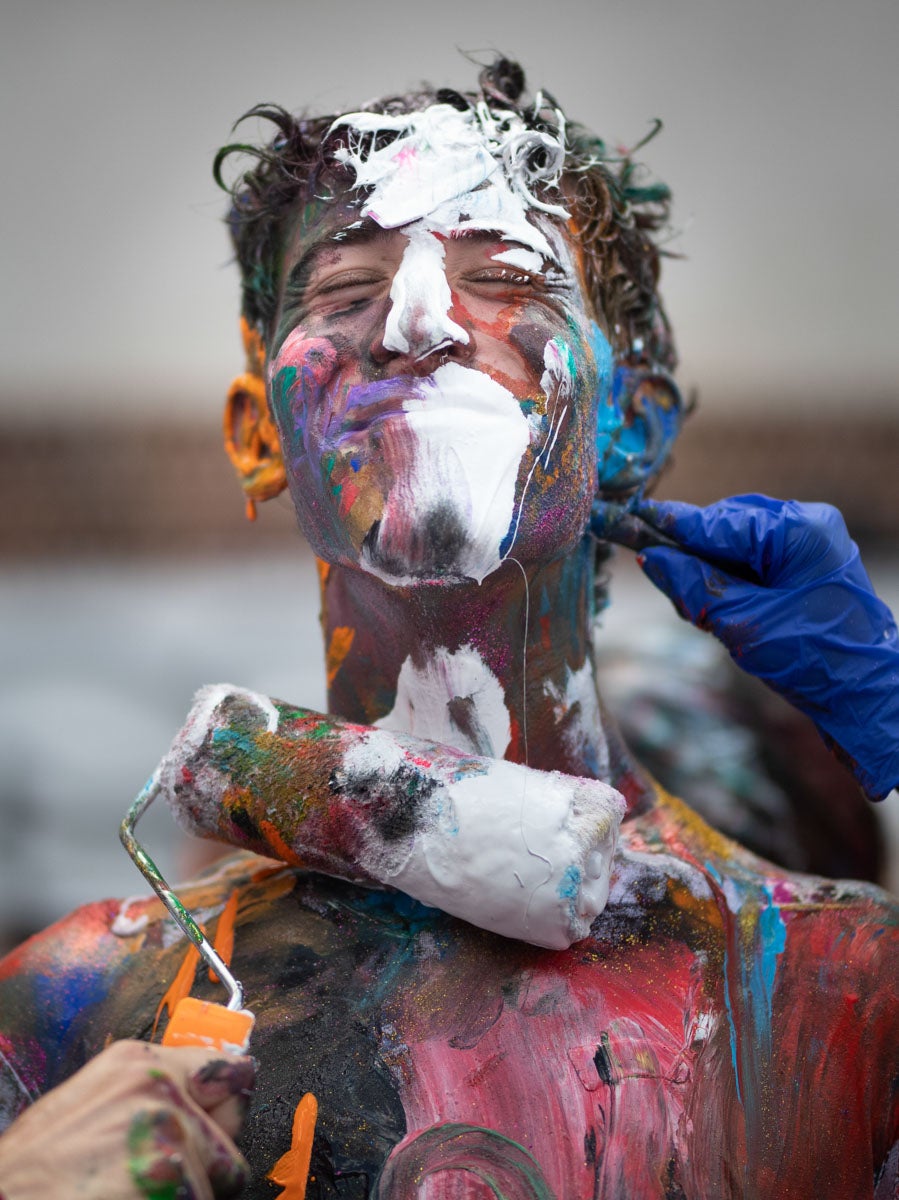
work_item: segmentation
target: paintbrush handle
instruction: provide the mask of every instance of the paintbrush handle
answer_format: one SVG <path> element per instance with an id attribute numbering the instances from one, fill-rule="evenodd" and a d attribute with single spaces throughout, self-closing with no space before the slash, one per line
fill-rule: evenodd
<path id="1" fill-rule="evenodd" d="M 705 552 L 700 554 L 696 549 L 679 542 L 652 524 L 643 516 L 631 510 L 627 505 L 607 502 L 595 502 L 591 515 L 590 531 L 596 538 L 623 546 L 637 553 L 653 548 L 661 547 L 676 550 L 744 582 L 760 585 L 760 578 L 748 564 L 730 561 Z"/>

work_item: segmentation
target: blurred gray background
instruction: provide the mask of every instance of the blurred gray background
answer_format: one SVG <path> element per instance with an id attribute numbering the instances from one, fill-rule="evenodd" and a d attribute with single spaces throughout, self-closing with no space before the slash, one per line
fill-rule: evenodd
<path id="1" fill-rule="evenodd" d="M 415 0 L 235 3 L 230 0 L 7 0 L 3 12 L 0 82 L 4 178 L 0 233 L 0 551 L 0 917 L 11 939 L 91 897 L 140 889 L 115 840 L 116 823 L 178 726 L 197 685 L 226 678 L 313 706 L 323 704 L 313 570 L 283 499 L 268 506 L 251 529 L 217 441 L 221 397 L 243 362 L 237 332 L 237 281 L 221 220 L 224 204 L 210 177 L 210 160 L 237 116 L 259 100 L 333 113 L 422 79 L 465 88 L 478 71 L 459 51 L 483 60 L 496 47 L 523 61 L 532 89 L 545 85 L 569 112 L 615 144 L 634 144 L 658 115 L 666 129 L 642 154 L 674 191 L 675 204 L 664 290 L 682 354 L 682 384 L 700 389 L 700 405 L 662 492 L 701 502 L 744 489 L 840 503 L 884 590 L 896 598 L 895 538 L 899 529 L 899 239 L 896 232 L 899 9 L 894 0 L 719 0 L 559 0 L 555 3 L 465 0 L 444 7 Z M 650 623 L 672 620 L 638 577 L 626 571 L 627 611 Z M 163 820 L 153 832 L 176 873 L 184 852 Z"/>

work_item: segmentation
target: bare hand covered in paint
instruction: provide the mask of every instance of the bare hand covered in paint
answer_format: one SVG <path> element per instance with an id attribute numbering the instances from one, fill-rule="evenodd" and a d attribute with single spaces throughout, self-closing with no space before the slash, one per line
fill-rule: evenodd
<path id="1" fill-rule="evenodd" d="M 881 799 L 899 783 L 899 633 L 889 608 L 877 597 L 840 513 L 830 505 L 775 500 L 761 495 L 737 496 L 703 508 L 676 502 L 644 502 L 634 510 L 645 531 L 641 564 L 645 573 L 671 600 L 684 618 L 718 636 L 738 665 L 765 682 L 813 720 L 823 738 L 846 764 L 871 799 Z"/>
<path id="2" fill-rule="evenodd" d="M 231 1140 L 239 1132 L 254 1082 L 252 1061 L 199 1048 L 168 1048 L 135 1041 L 121 1041 L 113 1044 L 60 1086 L 46 1094 L 16 1120 L 0 1139 L 0 1194 L 4 1200 L 130 1200 L 183 1196 L 198 1200 L 222 1200 L 240 1195 L 246 1180 L 246 1163 Z"/>

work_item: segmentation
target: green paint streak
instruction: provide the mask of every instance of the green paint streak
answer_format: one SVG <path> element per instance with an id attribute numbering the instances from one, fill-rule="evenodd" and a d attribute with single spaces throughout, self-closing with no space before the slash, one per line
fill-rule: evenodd
<path id="1" fill-rule="evenodd" d="M 297 375 L 297 367 L 287 366 L 279 370 L 273 382 L 272 407 L 283 416 L 289 415 L 289 406 L 288 397 L 290 389 L 295 383 Z"/>
<path id="2" fill-rule="evenodd" d="M 317 725 L 309 730 L 307 735 L 311 740 L 316 741 L 321 740 L 326 738 L 334 732 L 334 726 L 324 720 Z"/>
<path id="3" fill-rule="evenodd" d="M 491 1129 L 458 1123 L 447 1122 L 422 1132 L 390 1155 L 379 1178 L 376 1195 L 379 1200 L 395 1196 L 411 1196 L 417 1194 L 419 1183 L 427 1176 L 447 1171 L 466 1171 L 476 1176 L 489 1188 L 496 1200 L 556 1200 L 537 1163 L 524 1147 Z"/>
<path id="4" fill-rule="evenodd" d="M 128 1168 L 131 1179 L 140 1196 L 147 1200 L 177 1200 L 185 1195 L 186 1186 L 181 1164 L 181 1154 L 183 1150 L 183 1135 L 173 1114 L 141 1111 L 132 1120 L 127 1134 Z"/>

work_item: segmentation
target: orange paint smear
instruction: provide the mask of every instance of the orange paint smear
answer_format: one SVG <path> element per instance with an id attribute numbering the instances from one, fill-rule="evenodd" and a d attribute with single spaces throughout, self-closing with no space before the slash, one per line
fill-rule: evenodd
<path id="1" fill-rule="evenodd" d="M 344 517 L 348 514 L 360 493 L 360 489 L 349 479 L 342 482 L 340 495 L 339 516 Z"/>
<path id="2" fill-rule="evenodd" d="M 292 1128 L 291 1147 L 278 1161 L 266 1178 L 284 1189 L 274 1200 L 305 1200 L 318 1107 L 316 1097 L 311 1093 L 306 1093 L 301 1099 L 295 1111 Z"/>
<path id="3" fill-rule="evenodd" d="M 336 626 L 332 633 L 326 657 L 327 687 L 331 686 L 345 659 L 353 643 L 355 636 L 355 629 L 348 626 Z"/>
<path id="4" fill-rule="evenodd" d="M 224 962 L 226 966 L 230 967 L 234 949 L 235 931 L 235 923 L 238 910 L 239 896 L 238 890 L 234 889 L 231 893 L 227 902 L 219 918 L 213 943 L 214 948 Z M 219 982 L 219 978 L 216 972 L 210 967 L 208 973 L 210 982 L 215 983 Z"/>
<path id="5" fill-rule="evenodd" d="M 178 971 L 162 998 L 156 1012 L 151 1038 L 155 1037 L 158 1024 L 164 1008 L 170 1020 L 177 1003 L 189 995 L 194 983 L 195 976 L 200 957 L 200 953 L 196 946 L 191 943 Z"/>
<path id="6" fill-rule="evenodd" d="M 258 330 L 249 324 L 245 317 L 240 316 L 240 329 L 242 342 L 246 358 L 247 371 L 262 377 L 265 369 L 265 350 L 261 335 Z"/>
<path id="7" fill-rule="evenodd" d="M 723 929 L 723 919 L 720 911 L 714 903 L 707 898 L 694 896 L 685 885 L 671 878 L 667 888 L 669 898 L 676 907 L 682 911 L 696 917 L 697 921 L 717 929 Z"/>
<path id="8" fill-rule="evenodd" d="M 266 842 L 282 861 L 300 867 L 302 863 L 295 852 L 283 839 L 274 824 L 267 820 L 259 820 L 259 827 L 266 839 Z"/>
<path id="9" fill-rule="evenodd" d="M 279 864 L 263 867 L 251 874 L 249 880 L 250 883 L 255 884 L 268 879 L 274 876 L 282 875 L 284 871 L 283 865 Z M 292 888 L 294 881 L 291 881 Z"/>

